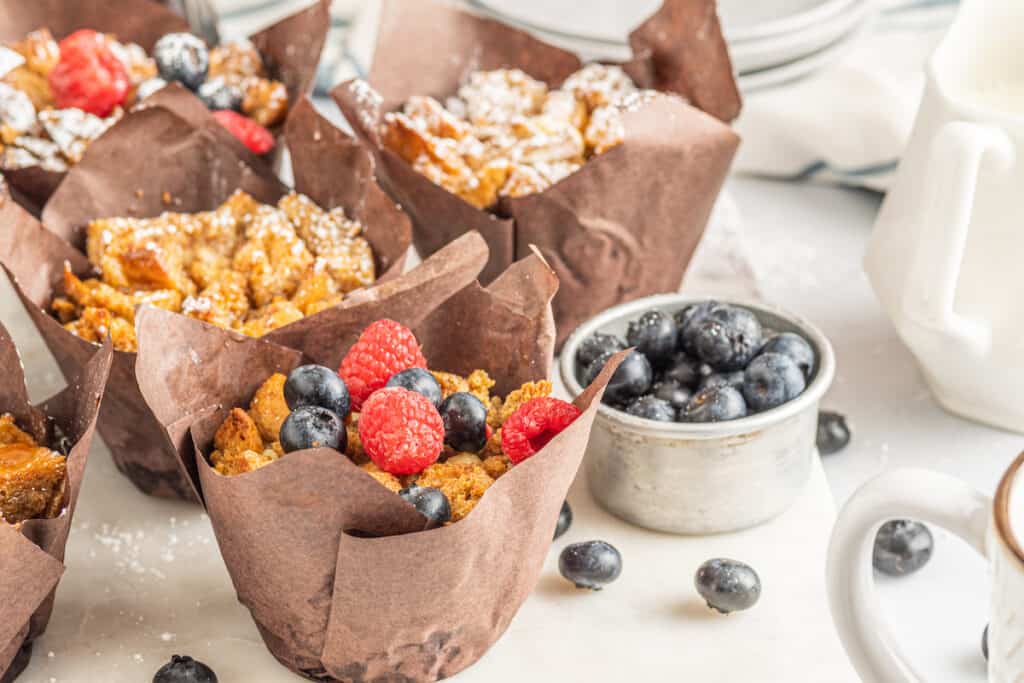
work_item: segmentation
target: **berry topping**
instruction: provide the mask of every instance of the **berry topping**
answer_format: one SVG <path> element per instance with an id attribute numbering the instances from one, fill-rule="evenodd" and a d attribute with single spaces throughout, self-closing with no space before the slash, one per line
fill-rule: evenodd
<path id="1" fill-rule="evenodd" d="M 161 667 L 154 676 L 153 683 L 218 683 L 218 678 L 210 667 L 188 656 L 173 655 L 170 662 Z"/>
<path id="2" fill-rule="evenodd" d="M 477 397 L 467 392 L 459 392 L 451 395 L 441 403 L 440 411 L 445 430 L 445 442 L 458 452 L 476 452 L 482 449 L 487 441 L 487 409 Z"/>
<path id="3" fill-rule="evenodd" d="M 697 356 L 717 370 L 724 371 L 739 370 L 745 368 L 762 346 L 762 327 L 756 316 L 750 311 L 740 307 L 722 304 L 712 308 L 700 321 L 695 323 L 691 320 L 690 325 L 696 325 L 693 340 Z"/>
<path id="4" fill-rule="evenodd" d="M 654 367 L 664 365 L 676 348 L 678 340 L 678 328 L 673 318 L 657 310 L 651 310 L 645 313 L 637 320 L 629 322 L 627 334 L 627 343 L 645 355 Z"/>
<path id="5" fill-rule="evenodd" d="M 609 356 L 626 348 L 625 343 L 615 335 L 600 333 L 594 333 L 581 342 L 576 354 L 576 358 L 581 368 L 587 367 L 596 359 L 606 354 Z"/>
<path id="6" fill-rule="evenodd" d="M 352 398 L 353 410 L 359 411 L 364 401 L 375 391 L 385 386 L 389 379 L 397 373 L 413 367 L 426 368 L 426 362 L 416 338 L 408 328 L 393 320 L 383 319 L 369 325 L 343 359 L 339 373 L 348 387 Z"/>
<path id="7" fill-rule="evenodd" d="M 667 401 L 651 395 L 646 395 L 638 398 L 631 402 L 626 408 L 626 412 L 633 416 L 656 421 L 669 422 L 675 421 L 676 411 Z"/>
<path id="8" fill-rule="evenodd" d="M 273 135 L 265 128 L 253 120 L 234 111 L 225 109 L 211 112 L 215 119 L 250 150 L 254 153 L 260 155 L 266 154 L 274 148 L 275 144 Z"/>
<path id="9" fill-rule="evenodd" d="M 727 559 L 712 559 L 701 565 L 696 574 L 695 583 L 698 593 L 704 598 L 710 608 L 724 614 L 748 609 L 756 604 L 761 594 L 761 582 L 755 570 L 745 563 Z"/>
<path id="10" fill-rule="evenodd" d="M 907 520 L 890 520 L 881 526 L 876 536 L 873 552 L 873 566 L 878 571 L 891 576 L 903 576 L 915 572 L 925 565 L 931 558 L 934 546 L 933 536 L 926 526 L 918 522 Z"/>
<path id="11" fill-rule="evenodd" d="M 716 422 L 737 419 L 743 417 L 747 414 L 746 404 L 741 393 L 728 386 L 705 388 L 697 392 L 678 415 L 678 421 L 683 422 Z"/>
<path id="12" fill-rule="evenodd" d="M 582 413 L 575 405 L 552 397 L 537 397 L 521 405 L 504 423 L 501 430 L 501 443 L 503 452 L 516 465 L 532 456 L 575 420 Z"/>
<path id="13" fill-rule="evenodd" d="M 152 55 L 156 63 L 160 76 L 168 82 L 178 81 L 191 90 L 196 90 L 205 81 L 209 64 L 209 52 L 204 42 L 195 35 L 188 33 L 169 33 L 159 39 L 154 47 Z"/>
<path id="14" fill-rule="evenodd" d="M 743 395 L 749 407 L 755 411 L 764 411 L 781 405 L 797 397 L 804 391 L 806 384 L 803 374 L 797 365 L 790 357 L 777 353 L 766 353 L 756 357 L 749 365 L 744 374 Z"/>
<path id="15" fill-rule="evenodd" d="M 111 51 L 104 36 L 92 30 L 82 29 L 69 35 L 60 42 L 60 60 L 49 73 L 49 82 L 57 108 L 77 108 L 100 117 L 106 117 L 124 102 L 130 88 L 130 78 L 124 65 Z"/>
<path id="16" fill-rule="evenodd" d="M 595 590 L 599 590 L 619 577 L 622 570 L 622 557 L 615 547 L 603 541 L 590 541 L 568 545 L 564 548 L 559 557 L 559 569 L 562 576 L 575 584 L 577 588 Z"/>
<path id="17" fill-rule="evenodd" d="M 325 447 L 344 452 L 347 446 L 347 433 L 343 421 L 336 413 L 318 406 L 303 406 L 292 412 L 285 420 L 280 428 L 279 439 L 283 450 L 287 453 L 300 450 Z"/>
<path id="18" fill-rule="evenodd" d="M 653 380 L 653 373 L 651 365 L 647 358 L 639 352 L 634 350 L 626 355 L 608 382 L 603 398 L 603 402 L 613 404 L 626 402 L 645 393 L 649 390 Z"/>
<path id="19" fill-rule="evenodd" d="M 413 506 L 431 522 L 432 526 L 440 526 L 450 521 L 452 514 L 450 502 L 443 492 L 436 488 L 413 485 L 399 491 L 399 495 Z"/>
<path id="20" fill-rule="evenodd" d="M 240 111 L 244 96 L 240 88 L 228 82 L 222 78 L 214 78 L 200 85 L 197 91 L 197 96 L 210 110 L 229 110 Z"/>
<path id="21" fill-rule="evenodd" d="M 560 511 L 553 538 L 557 539 L 566 533 L 569 529 L 573 520 L 573 513 L 568 501 L 564 501 Z"/>
<path id="22" fill-rule="evenodd" d="M 655 384 L 652 388 L 652 393 L 651 395 L 669 403 L 675 411 L 682 409 L 689 401 L 692 396 L 691 391 L 670 380 L 665 380 Z"/>
<path id="23" fill-rule="evenodd" d="M 443 450 L 444 436 L 444 426 L 441 417 L 431 401 L 421 394 L 398 387 L 379 389 L 363 404 L 358 425 L 360 438 L 365 452 L 381 470 L 398 476 L 419 473 L 436 461 Z"/>
<path id="24" fill-rule="evenodd" d="M 432 402 L 435 406 L 440 407 L 442 401 L 443 393 L 438 381 L 429 371 L 419 367 L 415 367 L 396 373 L 386 383 L 386 387 L 399 387 L 422 394 Z"/>
<path id="25" fill-rule="evenodd" d="M 851 432 L 844 415 L 830 411 L 820 411 L 817 426 L 816 444 L 820 455 L 831 455 L 844 449 L 849 443 L 851 439 Z"/>
<path id="26" fill-rule="evenodd" d="M 759 353 L 778 353 L 790 357 L 800 369 L 805 378 L 809 380 L 815 364 L 815 354 L 809 343 L 800 335 L 789 332 L 784 332 L 771 337 L 764 345 Z"/>
<path id="27" fill-rule="evenodd" d="M 283 387 L 284 397 L 289 409 L 293 411 L 303 406 L 318 406 L 331 411 L 343 420 L 349 415 L 350 399 L 348 390 L 344 382 L 335 371 L 321 365 L 304 365 L 296 368 L 290 373 Z"/>

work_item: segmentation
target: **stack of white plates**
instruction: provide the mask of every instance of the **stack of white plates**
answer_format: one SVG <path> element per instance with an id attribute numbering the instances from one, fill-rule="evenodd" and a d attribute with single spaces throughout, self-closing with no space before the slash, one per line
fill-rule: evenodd
<path id="1" fill-rule="evenodd" d="M 841 55 L 869 21 L 877 0 L 719 0 L 719 12 L 741 88 L 747 91 L 789 81 L 809 74 Z M 625 60 L 631 54 L 626 40 L 630 30 L 660 7 L 660 0 L 469 0 L 479 9 L 502 20 L 529 30 L 545 40 L 577 52 L 585 59 Z"/>

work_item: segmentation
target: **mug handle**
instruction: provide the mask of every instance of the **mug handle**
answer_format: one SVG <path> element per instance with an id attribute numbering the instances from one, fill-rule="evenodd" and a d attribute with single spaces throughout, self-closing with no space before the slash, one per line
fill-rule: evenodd
<path id="1" fill-rule="evenodd" d="M 1015 161 L 1015 146 L 1007 133 L 993 126 L 957 121 L 946 123 L 932 141 L 923 182 L 925 193 L 923 229 L 910 255 L 907 282 L 902 300 L 904 318 L 917 326 L 949 336 L 978 355 L 986 354 L 991 344 L 990 323 L 959 314 L 953 309 L 959 273 L 967 241 L 981 167 L 990 158 L 998 171 L 1007 171 Z"/>
<path id="2" fill-rule="evenodd" d="M 848 656 L 864 683 L 924 683 L 924 679 L 905 658 L 883 618 L 875 592 L 872 558 L 875 537 L 883 521 L 910 518 L 945 528 L 964 539 L 981 555 L 986 556 L 986 537 L 992 505 L 990 499 L 955 477 L 927 470 L 903 469 L 881 475 L 861 487 L 843 507 L 832 533 L 827 560 L 827 584 L 832 617 Z"/>

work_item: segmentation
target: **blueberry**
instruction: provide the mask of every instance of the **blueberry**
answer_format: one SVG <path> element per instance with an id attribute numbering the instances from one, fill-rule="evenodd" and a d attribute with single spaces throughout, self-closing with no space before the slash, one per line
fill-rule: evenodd
<path id="1" fill-rule="evenodd" d="M 703 378 L 699 386 L 700 389 L 716 386 L 730 386 L 738 391 L 742 392 L 744 380 L 744 371 L 740 370 L 736 371 L 723 373 L 713 373 Z"/>
<path id="2" fill-rule="evenodd" d="M 627 354 L 612 376 L 608 384 L 603 398 L 603 402 L 612 404 L 617 403 L 626 403 L 631 399 L 645 394 L 650 388 L 653 380 L 653 371 L 647 357 L 635 350 Z"/>
<path id="3" fill-rule="evenodd" d="M 141 82 L 136 89 L 136 100 L 141 102 L 167 85 L 167 83 L 164 79 L 157 77 L 153 77 Z"/>
<path id="4" fill-rule="evenodd" d="M 700 384 L 705 371 L 710 369 L 684 352 L 677 352 L 670 359 L 662 375 L 662 379 L 674 381 L 680 385 L 689 389 L 695 389 Z"/>
<path id="5" fill-rule="evenodd" d="M 989 624 L 984 629 L 981 644 L 982 653 L 986 661 L 988 661 L 989 657 L 988 634 L 989 636 Z"/>
<path id="6" fill-rule="evenodd" d="M 902 576 L 910 574 L 920 569 L 930 560 L 934 545 L 932 534 L 926 526 L 918 522 L 907 520 L 890 520 L 881 526 L 875 540 L 873 552 L 873 564 L 875 569 L 890 576 Z"/>
<path id="7" fill-rule="evenodd" d="M 717 301 L 707 301 L 688 306 L 676 312 L 675 318 L 679 332 L 679 344 L 681 349 L 692 354 L 696 353 L 695 339 L 699 326 L 709 312 L 719 305 Z"/>
<path id="8" fill-rule="evenodd" d="M 709 607 L 724 614 L 749 609 L 757 603 L 761 593 L 761 583 L 757 572 L 747 564 L 729 559 L 710 559 L 700 566 L 695 577 L 695 584 L 698 592 L 705 600 Z"/>
<path id="9" fill-rule="evenodd" d="M 696 330 L 693 334 L 693 344 L 698 358 L 720 371 L 731 371 L 744 369 L 762 346 L 762 331 L 761 324 L 753 313 L 743 308 L 722 304 L 712 309 L 696 324 Z"/>
<path id="10" fill-rule="evenodd" d="M 422 368 L 410 368 L 394 374 L 386 383 L 386 387 L 400 387 L 421 394 L 430 400 L 436 407 L 440 407 L 443 399 L 442 389 L 433 375 L 428 371 Z"/>
<path id="11" fill-rule="evenodd" d="M 200 85 L 197 92 L 199 98 L 210 110 L 229 110 L 240 111 L 244 95 L 240 88 L 230 84 L 222 78 L 218 77 L 207 81 Z"/>
<path id="12" fill-rule="evenodd" d="M 589 386 L 593 382 L 604 367 L 608 360 L 612 357 L 613 353 L 609 351 L 601 354 L 587 365 L 578 376 L 580 383 L 583 387 Z"/>
<path id="13" fill-rule="evenodd" d="M 654 367 L 659 367 L 664 365 L 675 350 L 678 342 L 678 328 L 673 318 L 657 310 L 646 311 L 639 319 L 629 322 L 627 333 L 627 343 L 645 355 Z"/>
<path id="14" fill-rule="evenodd" d="M 289 408 L 293 411 L 305 406 L 318 406 L 331 411 L 343 420 L 348 416 L 350 408 L 350 396 L 347 386 L 335 370 L 320 365 L 304 365 L 296 368 L 290 373 L 284 385 L 284 397 Z"/>
<path id="15" fill-rule="evenodd" d="M 567 501 L 564 501 L 560 511 L 554 535 L 554 539 L 557 539 L 566 533 L 569 529 L 573 520 L 573 515 L 571 507 Z"/>
<path id="16" fill-rule="evenodd" d="M 188 656 L 173 655 L 170 662 L 161 667 L 153 677 L 153 683 L 218 683 L 217 676 L 210 667 Z"/>
<path id="17" fill-rule="evenodd" d="M 766 353 L 756 357 L 746 369 L 743 386 L 743 395 L 748 405 L 753 411 L 758 412 L 774 408 L 794 399 L 804 391 L 806 384 L 803 374 L 791 358 L 777 353 Z"/>
<path id="18" fill-rule="evenodd" d="M 343 421 L 336 413 L 319 406 L 303 406 L 293 411 L 285 420 L 280 429 L 279 438 L 282 448 L 287 453 L 300 450 L 324 447 L 344 451 L 347 445 L 347 433 Z"/>
<path id="19" fill-rule="evenodd" d="M 620 553 L 611 545 L 603 541 L 590 541 L 567 545 L 559 556 L 559 569 L 562 576 L 575 584 L 577 588 L 595 590 L 599 590 L 619 577 L 622 570 L 622 559 Z"/>
<path id="20" fill-rule="evenodd" d="M 476 452 L 482 449 L 487 442 L 486 427 L 487 408 L 475 395 L 465 392 L 459 392 L 451 395 L 443 401 L 439 410 L 445 427 L 445 442 L 457 451 L 464 452 Z"/>
<path id="21" fill-rule="evenodd" d="M 771 337 L 763 346 L 760 353 L 778 353 L 790 357 L 799 367 L 805 378 L 809 380 L 815 365 L 815 354 L 811 346 L 804 338 L 797 334 L 789 332 L 784 332 Z"/>
<path id="22" fill-rule="evenodd" d="M 742 395 L 731 387 L 725 386 L 711 387 L 698 391 L 678 414 L 678 421 L 683 422 L 700 423 L 726 421 L 741 418 L 747 414 L 747 408 Z"/>
<path id="23" fill-rule="evenodd" d="M 581 368 L 587 367 L 596 359 L 605 354 L 611 355 L 626 348 L 625 343 L 618 337 L 614 335 L 601 333 L 594 333 L 582 341 L 577 350 L 576 359 Z"/>
<path id="24" fill-rule="evenodd" d="M 424 487 L 412 485 L 399 491 L 399 496 L 412 505 L 431 522 L 431 526 L 440 526 L 451 520 L 451 510 L 450 501 L 442 491 L 433 487 Z"/>
<path id="25" fill-rule="evenodd" d="M 820 454 L 827 455 L 836 453 L 844 449 L 849 443 L 851 439 L 851 433 L 844 414 L 825 410 L 819 412 L 817 427 L 816 445 Z"/>
<path id="26" fill-rule="evenodd" d="M 152 55 L 156 63 L 160 77 L 169 82 L 178 81 L 191 90 L 196 90 L 206 79 L 209 63 L 209 53 L 206 45 L 201 39 L 191 33 L 169 33 L 159 39 L 154 47 Z"/>
<path id="27" fill-rule="evenodd" d="M 688 389 L 681 386 L 677 383 L 670 380 L 664 380 L 653 385 L 651 395 L 668 402 L 672 407 L 676 411 L 685 406 L 692 396 L 692 392 Z"/>
<path id="28" fill-rule="evenodd" d="M 676 410 L 666 401 L 651 395 L 645 395 L 635 399 L 628 404 L 625 412 L 633 416 L 655 421 L 672 422 L 675 420 Z"/>

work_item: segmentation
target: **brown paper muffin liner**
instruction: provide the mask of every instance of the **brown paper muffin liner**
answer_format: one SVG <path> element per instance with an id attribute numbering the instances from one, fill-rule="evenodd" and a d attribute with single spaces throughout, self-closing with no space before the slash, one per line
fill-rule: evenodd
<path id="1" fill-rule="evenodd" d="M 147 0 L 0 0 L 0 43 L 19 40 L 33 30 L 47 26 L 58 40 L 79 29 L 88 28 L 116 35 L 120 40 L 140 44 L 149 54 L 158 39 L 167 33 L 189 31 L 188 22 L 161 4 Z M 293 106 L 310 90 L 314 81 L 321 51 L 330 27 L 329 0 L 319 0 L 314 4 L 248 37 L 264 58 L 271 76 L 284 83 Z M 156 105 L 169 108 L 198 127 L 216 128 L 215 134 L 225 143 L 235 147 L 240 156 L 256 166 L 271 167 L 277 162 L 280 147 L 269 160 L 252 154 L 217 122 L 203 104 L 190 92 L 180 86 L 174 86 L 147 100 L 147 106 Z M 45 170 L 40 167 L 3 172 L 8 182 L 24 199 L 28 208 L 35 210 L 44 205 L 67 174 Z M 115 124 L 103 137 L 121 134 Z M 272 130 L 277 136 L 283 133 L 283 125 Z"/>
<path id="2" fill-rule="evenodd" d="M 186 337 L 199 356 L 202 380 L 187 388 L 159 380 L 187 372 L 187 361 L 172 351 L 186 339 L 167 335 L 166 312 L 148 307 L 139 314 L 140 349 L 137 367 L 142 393 L 158 416 L 203 500 L 240 602 L 249 608 L 267 647 L 284 666 L 311 680 L 356 682 L 385 681 L 416 683 L 447 678 L 475 662 L 499 638 L 535 584 L 551 543 L 559 509 L 583 456 L 599 397 L 618 360 L 576 401 L 584 414 L 538 453 L 495 481 L 469 516 L 452 525 L 424 532 L 425 520 L 414 509 L 335 451 L 320 449 L 297 452 L 247 475 L 219 476 L 207 463 L 214 433 L 229 408 L 246 404 L 265 377 L 317 358 L 339 359 L 371 317 L 356 321 L 341 335 L 346 344 L 290 350 L 257 339 L 227 345 L 209 329 Z M 416 329 L 431 368 L 460 371 L 483 367 L 496 379 L 499 393 L 547 375 L 555 335 L 549 304 L 557 282 L 539 256 L 518 262 L 486 289 L 474 282 L 430 312 Z"/>
<path id="3" fill-rule="evenodd" d="M 131 113 L 123 122 L 122 134 L 96 140 L 93 152 L 70 172 L 43 212 L 47 228 L 10 200 L 0 206 L 0 261 L 5 265 L 27 310 L 67 377 L 74 375 L 95 348 L 66 330 L 47 312 L 66 260 L 80 277 L 92 271 L 81 251 L 83 226 L 93 218 L 108 216 L 154 216 L 166 210 L 189 212 L 213 209 L 237 189 L 244 189 L 262 201 L 275 202 L 285 189 L 278 180 L 247 165 L 205 129 L 197 129 L 167 109 L 155 107 Z M 325 209 L 341 206 L 366 225 L 366 236 L 374 248 L 380 277 L 374 286 L 351 293 L 342 304 L 273 331 L 265 338 L 286 346 L 340 344 L 345 341 L 324 335 L 338 321 L 389 316 L 415 326 L 431 309 L 472 282 L 487 259 L 486 247 L 477 235 L 467 236 L 403 276 L 402 272 L 410 240 L 409 220 L 375 183 L 370 158 L 358 144 L 317 114 L 307 100 L 298 102 L 286 135 L 292 148 L 298 191 L 306 193 Z M 145 493 L 165 497 L 192 498 L 191 486 L 181 474 L 175 456 L 165 448 L 160 425 L 140 395 L 135 372 L 135 354 L 115 351 L 111 377 L 99 420 L 99 429 L 120 471 Z M 169 325 L 195 329 L 186 316 L 172 315 Z M 183 381 L 193 384 L 194 370 Z"/>
<path id="4" fill-rule="evenodd" d="M 587 161 L 580 170 L 539 194 L 502 199 L 494 212 L 477 209 L 416 172 L 407 162 L 381 145 L 378 133 L 382 113 L 396 109 L 411 95 L 430 95 L 442 101 L 455 92 L 471 70 L 516 67 L 554 87 L 582 65 L 575 55 L 545 43 L 518 29 L 430 0 L 413 3 L 384 0 L 377 43 L 368 81 L 381 100 L 350 82 L 339 85 L 332 94 L 355 130 L 376 156 L 384 186 L 412 217 L 416 249 L 427 255 L 465 231 L 478 230 L 488 242 L 492 256 L 483 280 L 488 281 L 535 245 L 558 274 L 562 286 L 553 304 L 559 343 L 581 322 L 613 304 L 677 288 L 701 237 L 740 140 L 726 123 L 738 116 L 740 100 L 713 0 L 666 0 L 658 12 L 630 34 L 634 59 L 623 65 L 639 86 L 679 94 L 692 105 L 662 97 L 624 116 L 626 135 L 622 145 Z"/>
<path id="5" fill-rule="evenodd" d="M 12 340 L 4 327 L 0 324 L 0 366 L 6 371 L 5 381 L 0 384 L 0 414 L 13 413 L 18 424 L 42 443 L 54 448 L 62 441 L 72 445 L 66 453 L 67 474 L 64 507 L 57 518 L 27 520 L 18 526 L 0 522 L 0 610 L 0 680 L 11 681 L 27 665 L 32 641 L 46 629 L 53 607 L 54 592 L 64 569 L 64 552 L 85 469 L 100 403 L 111 365 L 112 348 L 109 342 L 104 347 L 93 347 L 91 356 L 62 392 L 35 407 L 29 400 L 20 358 Z"/>

